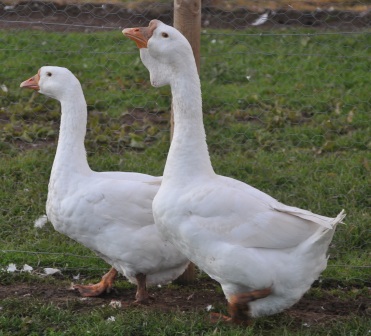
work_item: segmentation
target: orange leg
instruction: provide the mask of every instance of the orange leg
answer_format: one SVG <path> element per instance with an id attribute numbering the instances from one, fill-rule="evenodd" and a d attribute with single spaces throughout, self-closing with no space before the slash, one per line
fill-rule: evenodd
<path id="1" fill-rule="evenodd" d="M 266 288 L 264 289 L 235 295 L 231 297 L 228 303 L 228 310 L 230 317 L 217 313 L 212 313 L 210 317 L 212 322 L 218 322 L 220 321 L 228 323 L 232 323 L 242 325 L 250 325 L 249 307 L 247 303 L 266 297 L 271 294 L 271 288 Z"/>
<path id="2" fill-rule="evenodd" d="M 135 304 L 145 304 L 149 302 L 149 300 L 153 300 L 153 298 L 149 296 L 146 285 L 146 275 L 141 273 L 136 274 L 137 286 L 136 299 L 134 303 Z"/>
<path id="3" fill-rule="evenodd" d="M 111 268 L 108 273 L 104 275 L 99 283 L 91 285 L 74 285 L 73 288 L 78 290 L 82 296 L 87 297 L 93 297 L 98 296 L 104 292 L 105 292 L 109 293 L 113 285 L 115 278 L 118 273 L 116 269 L 115 268 Z"/>

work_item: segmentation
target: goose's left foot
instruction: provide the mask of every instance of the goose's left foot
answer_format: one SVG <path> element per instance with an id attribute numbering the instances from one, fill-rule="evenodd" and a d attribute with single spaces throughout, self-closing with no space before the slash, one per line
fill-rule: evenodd
<path id="1" fill-rule="evenodd" d="M 109 272 L 104 275 L 99 283 L 91 285 L 74 285 L 73 288 L 78 290 L 81 295 L 85 297 L 94 297 L 98 296 L 104 292 L 105 292 L 109 293 L 112 288 L 115 278 L 118 273 L 116 269 L 115 268 L 111 268 Z"/>
<path id="2" fill-rule="evenodd" d="M 225 315 L 216 313 L 212 313 L 210 317 L 211 322 L 222 322 L 248 326 L 252 322 L 249 315 L 249 302 L 250 302 L 266 297 L 272 293 L 271 288 L 265 288 L 267 289 L 258 290 L 246 293 L 234 295 L 231 297 L 228 303 L 228 309 L 230 317 Z"/>
<path id="3" fill-rule="evenodd" d="M 134 304 L 148 304 L 151 300 L 155 300 L 148 293 L 146 285 L 146 275 L 142 273 L 138 273 L 136 276 L 137 284 L 136 301 L 135 299 Z"/>

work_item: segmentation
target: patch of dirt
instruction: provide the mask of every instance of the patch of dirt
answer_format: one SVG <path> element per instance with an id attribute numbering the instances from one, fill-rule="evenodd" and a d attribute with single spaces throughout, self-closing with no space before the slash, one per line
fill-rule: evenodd
<path id="1" fill-rule="evenodd" d="M 168 24 L 173 24 L 173 2 L 161 3 L 137 3 L 136 5 L 91 3 L 72 3 L 68 1 L 52 2 L 30 1 L 21 1 L 10 5 L 5 2 L 0 2 L 0 28 L 34 29 L 69 32 L 74 31 L 82 31 L 86 32 L 108 30 L 116 30 L 131 27 L 148 25 L 150 20 L 156 18 Z M 264 29 L 278 28 L 290 26 L 313 27 L 327 29 L 345 28 L 349 30 L 371 27 L 371 6 L 364 6 L 359 10 L 345 10 L 340 7 L 328 6 L 325 0 L 321 8 L 313 6 L 311 10 L 298 10 L 286 5 L 269 11 L 264 8 L 252 7 L 233 6 L 227 10 L 222 6 L 216 6 L 213 1 L 202 1 L 202 28 L 218 28 L 243 29 L 251 26 L 264 12 L 268 13 L 268 18 L 265 23 L 260 26 Z"/>
<path id="2" fill-rule="evenodd" d="M 287 311 L 287 313 L 296 320 L 300 320 L 309 325 L 314 323 L 318 324 L 321 323 L 325 324 L 341 318 L 347 318 L 354 315 L 363 316 L 371 316 L 370 306 L 371 300 L 366 297 L 359 297 L 356 299 L 342 299 L 328 293 L 324 292 L 324 296 L 320 298 L 314 298 L 307 295 L 303 297 L 300 301 Z"/>
<path id="3" fill-rule="evenodd" d="M 109 304 L 112 300 L 116 300 L 122 303 L 123 308 L 130 306 L 135 299 L 136 288 L 132 285 L 130 289 L 116 288 L 114 287 L 110 293 L 106 293 L 98 297 L 90 298 L 82 298 L 77 291 L 60 284 L 34 284 L 18 283 L 10 285 L 0 286 L 0 300 L 7 298 L 24 298 L 31 297 L 38 300 L 48 302 L 52 302 L 57 305 L 62 305 L 69 301 L 74 301 L 85 302 L 79 309 L 88 310 L 95 307 L 99 307 L 105 304 Z M 149 293 L 154 300 L 148 305 L 143 305 L 143 309 L 152 309 L 166 312 L 177 308 L 186 311 L 197 309 L 204 309 L 209 305 L 217 305 L 224 304 L 226 301 L 221 291 L 217 292 L 218 285 L 211 280 L 205 280 L 189 286 L 184 286 L 180 289 L 164 286 L 159 287 L 153 286 L 149 288 Z M 118 281 L 124 281 L 121 277 Z"/>
<path id="4" fill-rule="evenodd" d="M 0 300 L 7 298 L 32 298 L 44 303 L 52 303 L 57 306 L 64 307 L 76 303 L 73 307 L 77 311 L 87 311 L 103 305 L 109 305 L 112 300 L 120 301 L 123 309 L 131 307 L 135 296 L 135 289 L 133 285 L 131 289 L 113 289 L 112 292 L 95 298 L 81 298 L 77 291 L 72 290 L 61 284 L 56 285 L 19 283 L 10 285 L 0 286 Z M 355 315 L 362 316 L 371 316 L 370 306 L 371 300 L 370 296 L 363 295 L 353 296 L 347 299 L 337 297 L 329 292 L 323 290 L 322 297 L 318 298 L 307 293 L 300 301 L 283 313 L 293 318 L 298 325 L 325 324 L 330 323 L 335 320 L 348 319 Z M 210 279 L 198 279 L 195 284 L 187 286 L 172 286 L 152 287 L 148 290 L 154 299 L 149 305 L 141 305 L 141 309 L 167 312 L 176 309 L 183 311 L 205 311 L 207 306 L 212 305 L 215 311 L 226 308 L 226 300 L 217 283 Z M 348 287 L 347 291 L 354 290 Z"/>
<path id="5" fill-rule="evenodd" d="M 87 134 L 85 143 L 88 151 L 96 150 L 97 144 L 111 143 L 111 151 L 116 152 L 126 148 L 136 148 L 131 142 L 131 134 L 135 134 L 141 137 L 141 143 L 143 143 L 143 147 L 152 145 L 157 139 L 158 132 L 169 132 L 169 111 L 152 111 L 141 108 L 131 108 L 117 117 L 111 117 L 106 114 L 94 109 L 90 110 L 88 114 Z M 48 147 L 55 147 L 59 133 L 60 117 L 59 111 L 46 119 L 43 115 L 41 118 L 36 114 L 31 114 L 28 116 L 21 115 L 17 124 L 13 125 L 12 132 L 8 131 L 4 136 L 7 147 L 23 151 Z M 42 135 L 32 134 L 27 138 L 24 137 L 24 133 L 32 132 L 32 126 L 36 123 L 43 124 L 51 133 L 50 135 L 40 134 Z M 0 129 L 11 121 L 9 111 L 0 111 Z M 101 139 L 101 134 L 106 129 L 110 130 L 104 139 Z M 148 128 L 152 128 L 152 132 L 148 133 Z M 96 128 L 97 121 L 101 127 Z M 120 138 L 124 134 L 126 138 Z M 113 127 L 116 130 L 112 131 Z M 136 149 L 141 149 L 141 146 Z"/>

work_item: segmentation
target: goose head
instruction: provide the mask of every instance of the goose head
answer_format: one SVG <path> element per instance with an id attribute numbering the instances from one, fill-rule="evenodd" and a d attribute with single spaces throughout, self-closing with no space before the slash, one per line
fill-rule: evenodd
<path id="1" fill-rule="evenodd" d="M 73 75 L 71 71 L 66 68 L 54 66 L 44 66 L 39 69 L 36 75 L 21 83 L 19 87 L 32 89 L 37 91 L 42 94 L 60 101 L 67 99 L 76 94 L 80 94 L 82 90 L 80 83 L 77 78 Z"/>
<path id="2" fill-rule="evenodd" d="M 158 20 L 152 20 L 147 27 L 127 28 L 122 31 L 125 36 L 135 41 L 140 51 L 140 56 L 143 63 L 149 71 L 151 83 L 154 87 L 159 87 L 170 84 L 174 73 L 179 73 L 189 70 L 196 70 L 194 58 L 192 49 L 187 39 L 176 29 Z"/>

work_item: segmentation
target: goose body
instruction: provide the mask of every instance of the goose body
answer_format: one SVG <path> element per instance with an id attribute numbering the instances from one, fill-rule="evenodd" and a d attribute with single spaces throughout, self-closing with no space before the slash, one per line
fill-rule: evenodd
<path id="1" fill-rule="evenodd" d="M 147 299 L 146 284 L 156 284 L 167 283 L 181 275 L 189 261 L 170 243 L 162 239 L 154 222 L 152 211 L 152 201 L 160 186 L 162 178 L 139 173 L 123 172 L 94 172 L 88 165 L 84 143 L 87 119 L 87 108 L 83 92 L 79 81 L 68 69 L 51 66 L 41 67 L 37 75 L 22 83 L 21 86 L 35 89 L 41 93 L 61 101 L 61 120 L 58 144 L 49 182 L 46 209 L 48 218 L 56 230 L 64 234 L 92 250 L 103 259 L 132 282 L 138 285 L 137 300 Z M 90 296 L 100 293 L 91 292 L 82 286 L 81 293 Z M 110 277 L 115 275 L 115 270 L 111 270 Z"/>
<path id="2" fill-rule="evenodd" d="M 231 317 L 221 317 L 225 320 L 244 324 L 250 315 L 254 317 L 277 313 L 289 307 L 299 300 L 326 267 L 327 261 L 326 253 L 337 225 L 345 216 L 343 210 L 335 219 L 315 214 L 309 211 L 285 205 L 263 192 L 243 182 L 216 174 L 212 167 L 208 151 L 203 121 L 200 83 L 192 50 L 186 38 L 174 28 L 154 19 L 148 27 L 126 29 L 122 32 L 137 43 L 142 61 L 149 71 L 152 86 L 170 85 L 173 99 L 174 131 L 161 186 L 153 201 L 153 211 L 156 224 L 165 239 L 171 242 L 194 263 L 211 277 L 219 282 L 228 301 Z"/>

